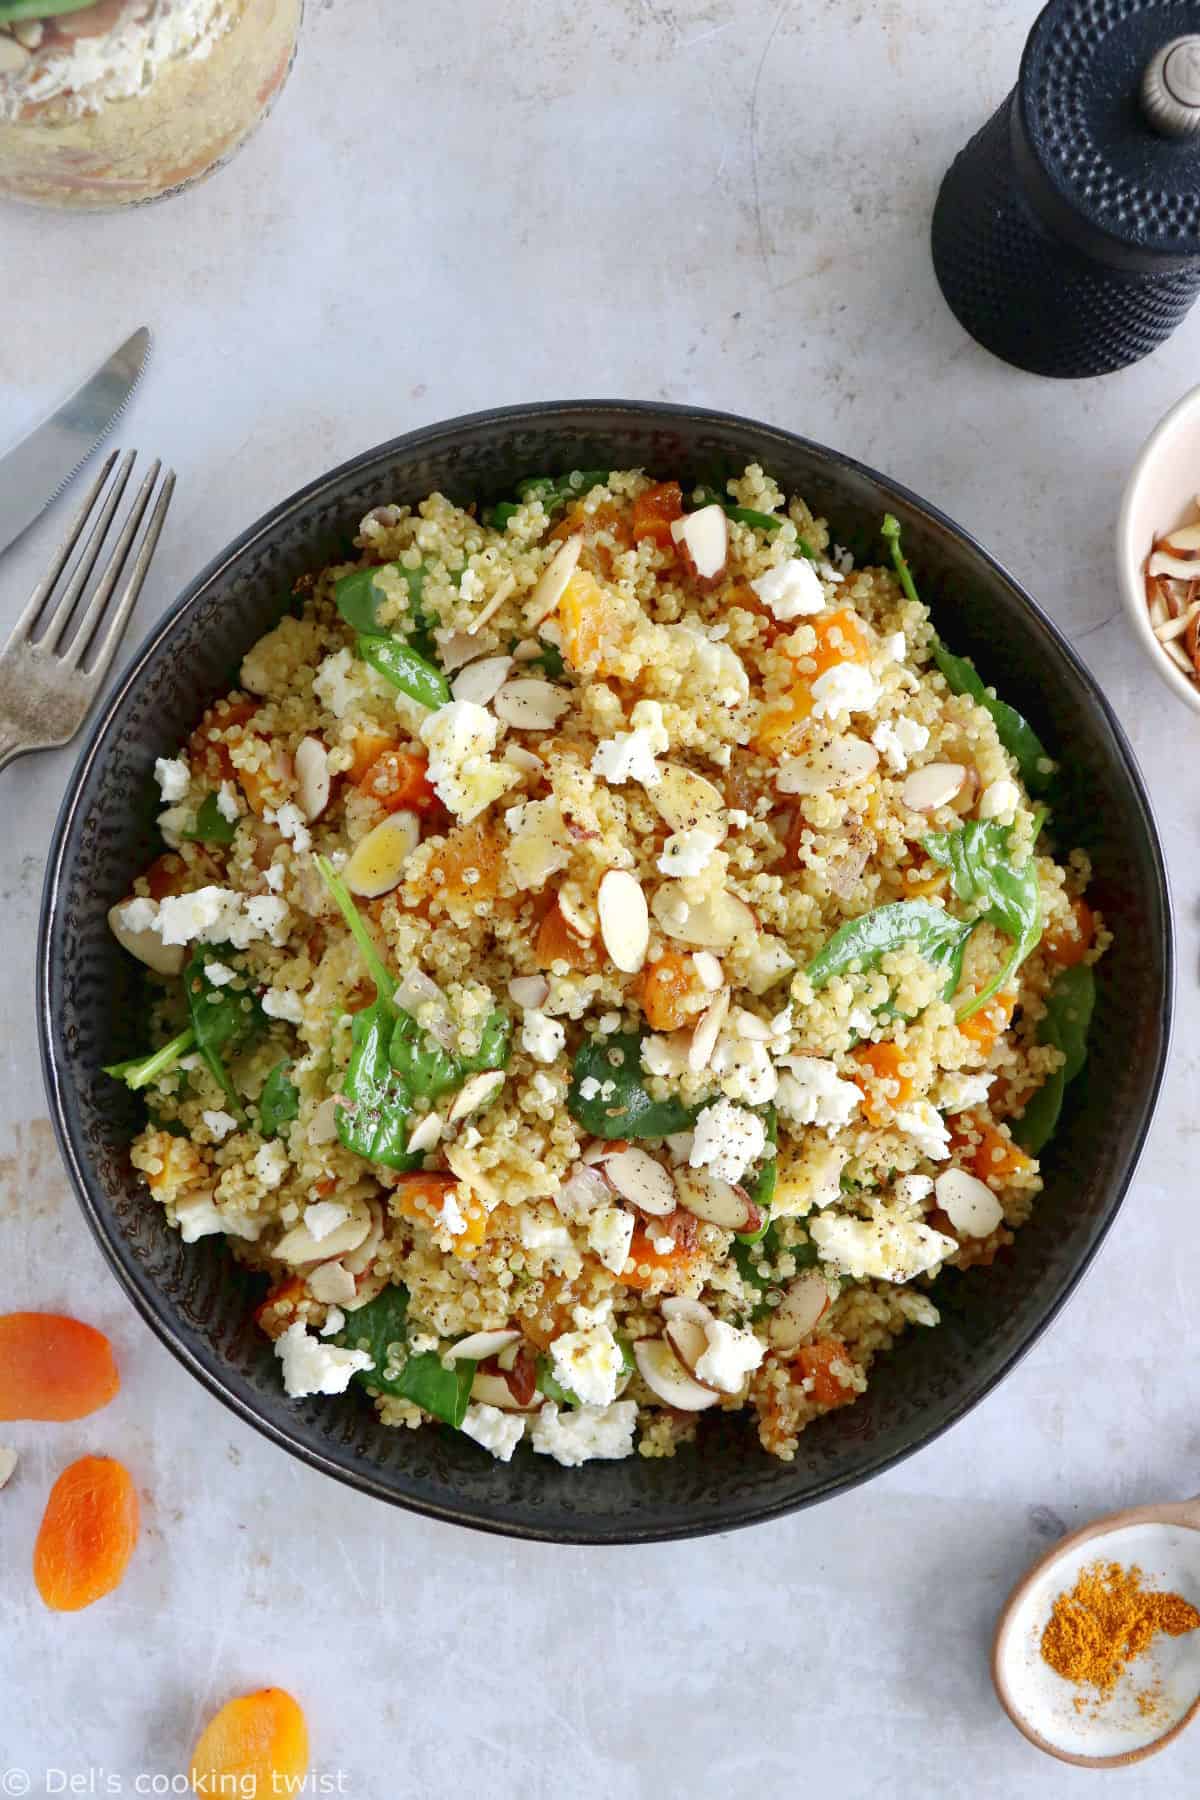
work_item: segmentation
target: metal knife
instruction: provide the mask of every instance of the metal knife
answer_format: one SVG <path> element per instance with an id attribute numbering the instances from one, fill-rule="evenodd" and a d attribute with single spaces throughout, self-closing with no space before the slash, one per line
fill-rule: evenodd
<path id="1" fill-rule="evenodd" d="M 42 512 L 69 483 L 118 419 L 137 384 L 150 354 L 151 334 L 145 325 L 132 334 L 84 384 L 47 420 L 0 459 L 0 552 L 7 548 Z"/>

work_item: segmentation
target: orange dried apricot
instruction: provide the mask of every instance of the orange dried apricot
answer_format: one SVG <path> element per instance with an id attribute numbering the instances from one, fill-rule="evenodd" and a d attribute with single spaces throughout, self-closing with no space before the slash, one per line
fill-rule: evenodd
<path id="1" fill-rule="evenodd" d="M 631 513 L 631 529 L 635 543 L 648 539 L 661 548 L 670 548 L 674 542 L 670 529 L 672 522 L 683 516 L 682 493 L 679 482 L 669 481 L 657 484 L 646 490 L 635 499 Z"/>
<path id="2" fill-rule="evenodd" d="M 852 1059 L 860 1068 L 850 1075 L 864 1093 L 863 1110 L 871 1125 L 882 1126 L 896 1109 L 913 1097 L 914 1089 L 912 1079 L 901 1071 L 905 1054 L 895 1042 L 862 1044 L 851 1052 Z"/>
<path id="3" fill-rule="evenodd" d="M 498 887 L 503 857 L 503 845 L 497 833 L 481 819 L 455 826 L 440 843 L 433 843 L 428 864 L 411 885 L 423 900 L 441 899 L 455 905 L 494 898 Z"/>
<path id="4" fill-rule="evenodd" d="M 120 1585 L 137 1541 L 139 1524 L 138 1498 L 129 1471 L 113 1458 L 88 1455 L 69 1465 L 58 1478 L 50 1493 L 34 1549 L 33 1570 L 38 1591 L 46 1607 L 59 1611 L 77 1611 L 94 1603 Z"/>
<path id="5" fill-rule="evenodd" d="M 654 1221 L 654 1240 L 672 1239 L 671 1248 L 665 1251 L 656 1248 L 648 1227 L 639 1222 L 634 1228 L 628 1257 L 619 1279 L 622 1285 L 641 1291 L 655 1285 L 657 1291 L 667 1291 L 686 1282 L 697 1253 L 698 1223 L 694 1215 L 679 1207 L 672 1214 Z M 655 1276 L 664 1271 L 670 1278 L 665 1285 L 655 1282 Z"/>
<path id="6" fill-rule="evenodd" d="M 978 1180 L 1004 1183 L 1014 1176 L 1031 1172 L 1037 1164 L 1009 1136 L 977 1112 L 956 1114 L 950 1121 L 949 1136 L 956 1157 Z"/>
<path id="7" fill-rule="evenodd" d="M 705 991 L 697 975 L 692 957 L 677 951 L 667 951 L 659 958 L 646 966 L 640 981 L 640 1004 L 648 1024 L 656 1031 L 673 1031 L 681 1028 L 699 1010 Z"/>
<path id="8" fill-rule="evenodd" d="M 836 665 L 847 662 L 866 662 L 872 649 L 866 629 L 852 608 L 843 606 L 804 621 L 815 632 L 817 641 L 813 650 L 794 653 L 797 664 L 796 681 L 788 693 L 768 706 L 755 731 L 753 743 L 765 756 L 781 757 L 796 747 L 813 707 L 812 688 L 816 681 Z"/>
<path id="9" fill-rule="evenodd" d="M 361 782 L 377 759 L 395 745 L 395 738 L 374 727 L 364 727 L 356 733 L 351 749 L 352 759 L 348 772 L 350 779 L 356 784 Z"/>
<path id="10" fill-rule="evenodd" d="M 615 665 L 604 652 L 614 649 L 621 622 L 618 610 L 610 594 L 585 570 L 577 569 L 570 578 L 559 602 L 559 615 L 563 636 L 563 654 L 567 663 L 575 670 L 604 675 L 614 673 Z"/>
<path id="11" fill-rule="evenodd" d="M 535 961 L 539 969 L 550 970 L 557 961 L 565 962 L 573 971 L 584 973 L 594 971 L 598 963 L 597 953 L 591 941 L 582 938 L 572 931 L 556 900 L 547 910 L 540 923 L 534 947 Z"/>
<path id="12" fill-rule="evenodd" d="M 835 1337 L 827 1337 L 811 1345 L 801 1347 L 791 1365 L 794 1379 L 801 1381 L 811 1379 L 812 1384 L 807 1396 L 817 1405 L 830 1409 L 850 1403 L 855 1397 L 855 1391 L 832 1366 L 836 1363 L 849 1364 L 852 1360 L 843 1341 Z"/>
<path id="13" fill-rule="evenodd" d="M 374 760 L 358 783 L 359 791 L 368 797 L 376 800 L 388 813 L 403 809 L 424 813 L 440 807 L 441 803 L 428 777 L 428 759 L 414 752 L 388 749 Z"/>
<path id="14" fill-rule="evenodd" d="M 49 1313 L 23 1312 L 0 1316 L 0 1420 L 28 1419 L 60 1422 L 81 1418 L 107 1405 L 118 1393 L 120 1381 L 111 1346 L 103 1333 L 73 1318 Z"/>
<path id="15" fill-rule="evenodd" d="M 208 1723 L 193 1750 L 188 1774 L 194 1790 L 201 1795 L 233 1794 L 255 1796 L 262 1800 L 269 1796 L 299 1791 L 309 1766 L 309 1742 L 305 1714 L 293 1697 L 281 1688 L 266 1688 L 228 1701 Z"/>
<path id="16" fill-rule="evenodd" d="M 1058 925 L 1044 936 L 1043 945 L 1046 955 L 1062 968 L 1074 966 L 1082 961 L 1090 948 L 1095 931 L 1095 917 L 1086 901 L 1080 898 L 1073 902 L 1071 923 Z"/>
<path id="17" fill-rule="evenodd" d="M 447 1196 L 454 1191 L 466 1230 L 453 1236 L 453 1254 L 460 1259 L 469 1259 L 474 1256 L 487 1231 L 488 1215 L 482 1203 L 475 1194 L 462 1187 L 455 1176 L 436 1173 L 413 1172 L 402 1175 L 392 1194 L 391 1205 L 411 1221 L 432 1228 L 442 1223 L 442 1209 Z"/>
<path id="18" fill-rule="evenodd" d="M 997 1040 L 1009 1026 L 1016 1008 L 1017 994 L 1015 990 L 1004 990 L 969 1017 L 959 1022 L 958 1030 L 984 1054 L 989 1052 Z"/>

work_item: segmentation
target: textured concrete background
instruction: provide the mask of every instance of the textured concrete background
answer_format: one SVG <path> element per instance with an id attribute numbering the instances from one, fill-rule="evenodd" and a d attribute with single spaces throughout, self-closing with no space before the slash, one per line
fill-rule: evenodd
<path id="1" fill-rule="evenodd" d="M 597 1552 L 517 1546 L 395 1514 L 319 1478 L 260 1440 L 185 1376 L 125 1304 L 82 1227 L 52 1145 L 36 1069 L 30 969 L 43 857 L 70 754 L 20 763 L 0 777 L 0 1305 L 63 1308 L 96 1322 L 116 1341 L 125 1383 L 115 1406 L 75 1426 L 4 1426 L 23 1463 L 0 1503 L 0 1763 L 31 1771 L 31 1793 L 65 1791 L 48 1768 L 87 1776 L 98 1794 L 178 1773 L 201 1719 L 234 1691 L 278 1682 L 307 1706 L 316 1767 L 358 1800 L 756 1795 L 794 1786 L 855 1795 L 1195 1794 L 1199 1737 L 1131 1776 L 1089 1776 L 1043 1759 L 1014 1733 L 992 1699 L 984 1654 L 997 1605 L 1024 1564 L 1062 1527 L 1119 1504 L 1200 1487 L 1200 1445 L 1190 1364 L 1178 1362 L 1200 1275 L 1194 1208 L 1197 801 L 1188 780 L 1197 722 L 1160 690 L 1118 618 L 1110 542 L 1123 473 L 1155 419 L 1197 377 L 1200 314 L 1144 365 L 1091 384 L 1051 384 L 1007 370 L 968 342 L 940 302 L 927 255 L 928 212 L 943 167 L 1011 85 L 1035 0 L 795 0 L 605 0 L 587 7 L 328 0 L 311 8 L 299 64 L 271 122 L 229 170 L 168 206 L 90 221 L 6 210 L 0 217 L 0 436 L 15 436 L 140 321 L 155 328 L 156 358 L 121 437 L 174 462 L 180 486 L 134 636 L 228 539 L 295 486 L 363 447 L 412 425 L 511 400 L 605 394 L 713 403 L 792 427 L 881 465 L 974 530 L 1040 597 L 1112 694 L 1155 792 L 1179 905 L 1181 1013 L 1171 1076 L 1136 1186 L 1092 1273 L 1067 1313 L 998 1393 L 936 1446 L 866 1489 L 774 1526 L 694 1544 Z M 121 1591 L 89 1613 L 54 1618 L 32 1595 L 28 1555 L 48 1483 L 69 1457 L 95 1447 L 126 1458 L 144 1495 L 144 1539 Z M 0 563 L 0 623 L 12 618 L 63 529 L 63 504 Z"/>

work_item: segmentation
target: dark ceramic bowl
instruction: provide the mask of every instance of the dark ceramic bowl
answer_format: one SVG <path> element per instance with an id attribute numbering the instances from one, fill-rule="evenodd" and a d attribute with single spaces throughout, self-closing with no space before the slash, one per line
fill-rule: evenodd
<path id="1" fill-rule="evenodd" d="M 204 572 L 157 626 L 112 691 L 73 776 L 50 849 L 38 957 L 40 1033 L 50 1108 L 80 1204 L 114 1271 L 147 1321 L 185 1365 L 240 1416 L 312 1465 L 377 1496 L 438 1518 L 519 1536 L 597 1544 L 674 1538 L 750 1524 L 826 1498 L 896 1463 L 962 1417 L 1015 1363 L 1066 1300 L 1114 1218 L 1148 1128 L 1167 1050 L 1172 988 L 1171 917 L 1162 854 L 1142 783 L 1117 719 L 1070 647 L 1016 582 L 950 520 L 881 475 L 817 444 L 735 417 L 659 405 L 575 402 L 504 409 L 420 430 L 370 451 L 304 489 L 246 532 Z M 461 502 L 502 497 L 529 471 L 638 465 L 661 477 L 713 481 L 756 461 L 808 501 L 855 552 L 878 560 L 880 515 L 896 512 L 922 590 L 951 646 L 974 654 L 985 677 L 1027 714 L 1064 767 L 1059 841 L 1086 847 L 1095 868 L 1094 892 L 1116 939 L 1100 966 L 1099 998 L 1086 1076 L 1071 1086 L 1063 1120 L 1045 1160 L 1046 1188 L 1033 1220 L 994 1269 L 943 1275 L 936 1288 L 942 1328 L 911 1333 L 876 1365 L 867 1396 L 807 1429 L 791 1465 L 766 1456 L 746 1421 L 705 1420 L 698 1445 L 667 1461 L 632 1458 L 571 1471 L 523 1450 L 506 1467 L 449 1429 L 383 1430 L 364 1396 L 289 1402 L 271 1348 L 250 1319 L 260 1288 L 213 1239 L 186 1248 L 132 1174 L 126 1148 L 139 1122 L 139 1103 L 97 1071 L 136 1050 L 132 966 L 108 933 L 104 915 L 155 851 L 153 759 L 173 753 L 209 700 L 234 682 L 241 655 L 284 611 L 294 578 L 339 556 L 369 507 L 442 490 Z"/>

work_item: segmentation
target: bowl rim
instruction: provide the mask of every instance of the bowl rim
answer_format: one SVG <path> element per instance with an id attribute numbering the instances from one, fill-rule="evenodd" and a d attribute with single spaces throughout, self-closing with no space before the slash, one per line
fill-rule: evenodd
<path id="1" fill-rule="evenodd" d="M 1150 622 L 1143 582 L 1143 569 L 1150 546 L 1133 540 L 1133 515 L 1154 464 L 1183 420 L 1200 411 L 1200 384 L 1184 393 L 1159 420 L 1144 441 L 1134 461 L 1123 490 L 1115 529 L 1115 545 L 1118 579 L 1122 602 L 1133 632 L 1160 679 L 1190 710 L 1200 714 L 1200 686 L 1183 675 L 1159 644 Z M 1195 485 L 1200 493 L 1200 471 Z"/>
<path id="2" fill-rule="evenodd" d="M 439 421 L 376 444 L 319 475 L 269 509 L 212 558 L 155 623 L 105 695 L 67 783 L 50 842 L 42 891 L 36 954 L 36 1006 L 40 1061 L 53 1128 L 77 1201 L 111 1271 L 145 1323 L 191 1375 L 245 1423 L 313 1469 L 409 1512 L 494 1535 L 536 1542 L 600 1546 L 685 1540 L 779 1519 L 861 1485 L 928 1447 L 984 1401 L 1036 1344 L 1078 1288 L 1116 1219 L 1140 1161 L 1157 1106 L 1172 1041 L 1175 994 L 1174 916 L 1165 858 L 1148 790 L 1131 745 L 1111 704 L 1079 655 L 1023 584 L 967 530 L 900 482 L 856 458 L 793 432 L 739 414 L 676 403 L 584 398 L 503 406 Z M 178 1335 L 172 1311 L 149 1281 L 138 1276 L 136 1260 L 102 1215 L 102 1185 L 91 1172 L 83 1143 L 76 1143 L 54 1054 L 60 1032 L 50 1004 L 52 966 L 65 854 L 78 826 L 81 795 L 115 713 L 181 617 L 252 544 L 348 475 L 456 437 L 481 424 L 541 423 L 590 412 L 605 415 L 600 430 L 619 426 L 621 417 L 699 422 L 715 429 L 749 430 L 761 439 L 814 452 L 833 468 L 864 477 L 935 527 L 952 534 L 1017 595 L 1079 677 L 1110 730 L 1145 821 L 1153 878 L 1166 927 L 1161 947 L 1163 1000 L 1160 1043 L 1126 1167 L 1112 1184 L 1107 1208 L 1086 1248 L 1056 1293 L 1009 1354 L 983 1381 L 960 1396 L 940 1420 L 903 1447 L 880 1453 L 854 1472 L 825 1474 L 804 1494 L 738 1503 L 726 1516 L 681 1523 L 626 1524 L 591 1521 L 585 1529 L 557 1528 L 489 1515 L 474 1508 L 403 1493 L 349 1458 L 343 1463 L 305 1439 L 302 1427 L 284 1428 L 228 1387 L 215 1352 L 210 1364 Z"/>

